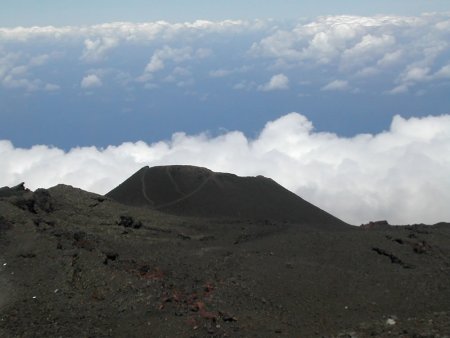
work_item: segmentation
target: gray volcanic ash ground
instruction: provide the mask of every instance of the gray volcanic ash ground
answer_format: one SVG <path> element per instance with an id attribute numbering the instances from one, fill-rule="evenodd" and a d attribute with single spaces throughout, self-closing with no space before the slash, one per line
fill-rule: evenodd
<path id="1" fill-rule="evenodd" d="M 189 166 L 171 166 L 142 169 L 104 197 L 64 185 L 29 192 L 24 186 L 0 188 L 0 337 L 369 337 L 448 337 L 450 333 L 450 224 L 394 226 L 381 222 L 359 227 L 349 225 L 298 197 L 271 180 L 261 177 L 244 178 Z"/>

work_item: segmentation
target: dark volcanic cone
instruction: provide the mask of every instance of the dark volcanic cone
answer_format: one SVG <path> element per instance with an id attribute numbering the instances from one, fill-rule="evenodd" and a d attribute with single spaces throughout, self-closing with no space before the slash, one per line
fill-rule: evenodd
<path id="1" fill-rule="evenodd" d="M 106 195 L 111 198 L 123 204 L 133 206 L 146 206 L 169 213 L 188 216 L 211 217 L 227 217 L 245 219 L 264 219 L 334 227 L 341 227 L 347 224 L 313 205 L 269 179 L 262 176 L 254 177 L 241 177 L 231 174 L 213 172 L 205 168 L 190 166 L 160 166 L 151 168 L 144 167 Z"/>

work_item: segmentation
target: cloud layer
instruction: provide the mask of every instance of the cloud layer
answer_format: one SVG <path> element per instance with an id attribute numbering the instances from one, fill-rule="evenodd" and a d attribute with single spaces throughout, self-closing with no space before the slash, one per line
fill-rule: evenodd
<path id="1" fill-rule="evenodd" d="M 16 184 L 24 180 L 29 188 L 48 187 L 61 183 L 69 184 L 102 194 L 113 188 L 141 167 L 146 165 L 185 164 L 204 166 L 216 171 L 232 172 L 241 175 L 263 175 L 272 178 L 304 198 L 347 221 L 357 224 L 371 220 L 386 219 L 393 223 L 436 222 L 450 219 L 448 204 L 450 197 L 450 115 L 405 119 L 399 116 L 394 117 L 389 130 L 376 135 L 362 134 L 348 139 L 329 133 L 315 132 L 312 123 L 300 114 L 292 113 L 273 121 L 268 122 L 257 138 L 249 139 L 240 131 L 228 132 L 216 137 L 209 137 L 206 133 L 195 135 L 180 133 L 174 134 L 171 140 L 148 144 L 143 142 L 127 143 L 100 149 L 94 147 L 74 148 L 67 152 L 60 149 L 46 146 L 35 146 L 29 149 L 15 148 L 10 141 L 0 141 L 0 155 L 2 162 L 0 169 L 0 186 Z"/>
<path id="2" fill-rule="evenodd" d="M 145 86 L 142 80 L 151 78 L 152 74 L 167 68 L 168 60 L 174 68 L 178 63 L 195 64 L 196 60 L 215 55 L 214 62 L 209 64 L 209 69 L 201 70 L 219 79 L 234 72 L 217 72 L 217 67 L 223 67 L 233 63 L 235 69 L 252 66 L 256 71 L 228 86 L 232 87 L 244 81 L 255 84 L 242 88 L 256 90 L 271 90 L 272 84 L 262 82 L 257 74 L 275 76 L 282 73 L 289 74 L 290 82 L 309 80 L 319 90 L 338 79 L 352 88 L 364 91 L 371 82 L 376 81 L 383 86 L 377 89 L 379 93 L 398 94 L 420 91 L 419 87 L 429 87 L 433 84 L 449 83 L 450 79 L 450 15 L 433 13 L 414 17 L 396 16 L 326 16 L 307 21 L 280 23 L 269 20 L 228 20 L 215 22 L 202 20 L 184 23 L 170 23 L 162 21 L 143 23 L 118 22 L 89 26 L 0 28 L 0 82 L 6 88 L 24 88 L 29 91 L 45 88 L 46 78 L 33 78 L 33 70 L 45 64 L 47 55 L 27 55 L 30 50 L 48 48 L 60 51 L 69 48 L 79 55 L 69 62 L 82 62 L 87 67 L 97 66 L 109 68 L 114 67 L 134 78 L 136 86 Z M 116 57 L 121 53 L 145 53 L 147 62 L 139 65 L 143 74 L 134 74 L 133 66 Z M 40 66 L 30 60 L 36 57 L 44 60 Z M 283 81 L 283 89 L 288 88 Z M 195 44 L 199 50 L 192 49 Z M 235 44 L 230 43 L 231 36 Z"/>
<path id="3" fill-rule="evenodd" d="M 330 16 L 320 17 L 313 21 L 299 24 L 292 28 L 275 29 L 267 36 L 252 45 L 249 53 L 256 58 L 265 58 L 273 61 L 273 67 L 295 69 L 316 69 L 332 78 L 344 78 L 338 82 L 330 82 L 328 86 L 322 82 L 321 88 L 340 91 L 350 83 L 363 87 L 370 79 L 385 78 L 387 86 L 393 86 L 387 92 L 394 94 L 399 94 L 414 90 L 417 85 L 439 80 L 449 79 L 448 68 L 449 62 L 450 34 L 448 14 L 425 14 L 417 17 L 383 16 L 364 17 L 356 16 Z"/>

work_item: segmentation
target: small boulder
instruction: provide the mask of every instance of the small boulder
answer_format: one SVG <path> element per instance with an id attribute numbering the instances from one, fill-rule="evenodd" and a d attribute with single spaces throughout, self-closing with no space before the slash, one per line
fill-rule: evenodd
<path id="1" fill-rule="evenodd" d="M 131 216 L 126 216 L 122 215 L 121 217 L 120 215 L 120 219 L 117 223 L 116 221 L 117 225 L 119 225 L 128 228 L 132 228 L 137 229 L 141 228 L 143 226 L 142 222 L 134 220 Z"/>

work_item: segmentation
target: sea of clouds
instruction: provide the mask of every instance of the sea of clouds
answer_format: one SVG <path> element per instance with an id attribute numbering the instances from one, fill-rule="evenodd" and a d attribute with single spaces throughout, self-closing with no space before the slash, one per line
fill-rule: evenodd
<path id="1" fill-rule="evenodd" d="M 29 188 L 49 187 L 61 183 L 72 185 L 93 192 L 104 194 L 144 166 L 176 164 L 187 164 L 207 167 L 215 171 L 229 172 L 246 176 L 263 175 L 271 178 L 302 197 L 346 221 L 357 225 L 372 220 L 386 219 L 393 224 L 450 221 L 450 170 L 450 115 L 405 119 L 399 116 L 394 117 L 389 129 L 376 135 L 362 134 L 349 138 L 340 137 L 334 134 L 314 131 L 312 123 L 299 113 L 290 113 L 267 124 L 256 138 L 250 139 L 238 130 L 212 137 L 205 133 L 194 135 L 175 133 L 170 140 L 148 144 L 143 142 L 129 143 L 103 148 L 90 147 L 74 148 L 68 151 L 43 145 L 37 145 L 27 149 L 16 148 L 9 140 L 0 141 L 0 186 L 17 184 L 24 181 Z"/>

